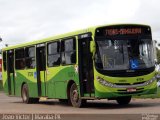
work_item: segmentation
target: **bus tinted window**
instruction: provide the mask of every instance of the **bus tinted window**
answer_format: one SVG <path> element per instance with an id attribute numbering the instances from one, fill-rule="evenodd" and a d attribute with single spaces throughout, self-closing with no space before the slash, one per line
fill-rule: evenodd
<path id="1" fill-rule="evenodd" d="M 4 51 L 3 54 L 3 68 L 6 72 L 6 51 Z"/>
<path id="2" fill-rule="evenodd" d="M 53 42 L 55 43 L 50 43 L 48 46 L 48 54 L 55 54 L 59 53 L 59 42 Z"/>
<path id="3" fill-rule="evenodd" d="M 67 52 L 75 50 L 75 45 L 73 39 L 70 39 L 65 41 L 65 46 L 64 47 L 66 52 L 69 51 Z"/>
<path id="4" fill-rule="evenodd" d="M 24 48 L 20 49 L 15 50 L 15 66 L 17 70 L 20 69 L 24 69 L 25 67 L 25 61 L 24 54 L 25 56 L 24 52 Z"/>
<path id="5" fill-rule="evenodd" d="M 32 69 L 30 68 L 35 68 L 36 63 L 35 62 L 35 47 L 28 47 L 30 48 L 26 48 L 25 51 L 25 56 L 26 64 L 26 68 Z"/>
<path id="6" fill-rule="evenodd" d="M 62 64 L 75 64 L 76 62 L 76 44 L 75 39 L 67 39 L 69 40 L 62 41 L 62 47 L 61 45 L 62 49 L 61 48 L 62 51 Z"/>
<path id="7" fill-rule="evenodd" d="M 60 65 L 60 51 L 59 53 L 60 49 L 60 42 L 54 42 L 49 44 L 48 45 L 48 66 L 50 67 Z"/>
<path id="8" fill-rule="evenodd" d="M 18 59 L 24 58 L 24 48 L 20 49 L 17 49 L 16 51 L 15 58 Z"/>

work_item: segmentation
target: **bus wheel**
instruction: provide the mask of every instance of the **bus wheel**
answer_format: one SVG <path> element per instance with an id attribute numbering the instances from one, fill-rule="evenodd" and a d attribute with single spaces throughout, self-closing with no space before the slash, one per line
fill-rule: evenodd
<path id="1" fill-rule="evenodd" d="M 27 104 L 31 103 L 35 103 L 39 102 L 39 98 L 30 98 L 29 95 L 28 85 L 26 84 L 24 84 L 22 88 L 22 89 L 21 93 L 22 101 Z"/>
<path id="2" fill-rule="evenodd" d="M 126 96 L 124 97 L 120 97 L 116 99 L 117 103 L 120 105 L 125 105 L 129 104 L 131 100 L 131 96 Z"/>
<path id="3" fill-rule="evenodd" d="M 70 92 L 70 101 L 73 107 L 78 107 L 78 108 L 83 106 L 81 105 L 83 105 L 85 100 L 82 100 L 79 95 L 78 90 L 76 83 L 74 83 L 71 85 Z"/>
<path id="4" fill-rule="evenodd" d="M 28 104 L 30 100 L 29 97 L 28 85 L 26 84 L 24 84 L 22 88 L 21 94 L 22 100 L 23 102 Z"/>

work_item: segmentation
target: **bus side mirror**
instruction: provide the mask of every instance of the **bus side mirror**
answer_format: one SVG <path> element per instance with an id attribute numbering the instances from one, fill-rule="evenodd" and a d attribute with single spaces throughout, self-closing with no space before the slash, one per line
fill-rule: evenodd
<path id="1" fill-rule="evenodd" d="M 94 41 L 90 41 L 90 52 L 93 53 L 94 53 L 96 49 L 95 42 Z"/>

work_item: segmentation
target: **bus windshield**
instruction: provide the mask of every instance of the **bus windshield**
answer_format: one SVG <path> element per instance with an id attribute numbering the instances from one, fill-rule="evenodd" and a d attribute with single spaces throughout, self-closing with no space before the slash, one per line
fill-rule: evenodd
<path id="1" fill-rule="evenodd" d="M 97 47 L 97 51 L 95 57 L 95 63 L 97 68 L 104 70 L 132 70 L 141 69 L 150 68 L 154 66 L 154 61 L 152 41 L 151 39 L 115 39 L 101 38 L 96 40 Z"/>

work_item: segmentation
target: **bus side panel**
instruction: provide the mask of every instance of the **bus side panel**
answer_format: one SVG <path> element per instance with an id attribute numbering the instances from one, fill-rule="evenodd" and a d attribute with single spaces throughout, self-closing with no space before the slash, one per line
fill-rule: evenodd
<path id="1" fill-rule="evenodd" d="M 46 82 L 47 86 L 47 94 L 49 98 L 55 98 L 55 84 L 54 83 L 55 75 L 58 74 L 59 70 L 60 72 L 60 68 L 58 67 L 51 67 L 47 68 L 47 80 L 46 78 L 47 84 Z"/>
<path id="2" fill-rule="evenodd" d="M 48 97 L 50 98 L 54 98 L 67 99 L 67 87 L 69 80 L 74 80 L 76 84 L 80 83 L 78 82 L 79 78 L 78 80 L 78 75 L 75 71 L 75 69 L 73 65 L 68 65 L 70 66 L 64 66 L 56 67 L 48 68 L 47 80 L 49 81 L 47 82 L 48 88 Z"/>
<path id="3" fill-rule="evenodd" d="M 66 74 L 68 74 L 66 72 L 68 71 L 64 70 L 68 68 L 64 66 L 61 66 L 61 70 L 55 77 L 55 82 L 54 80 L 55 86 L 56 98 L 67 98 L 66 89 L 66 87 L 65 82 L 66 84 L 68 79 L 69 80 Z"/>
<path id="4" fill-rule="evenodd" d="M 65 84 L 64 83 L 63 79 L 61 79 L 65 76 L 63 76 L 64 74 L 61 66 L 57 67 L 48 68 L 47 81 L 48 81 L 47 83 L 48 87 L 47 92 L 48 90 L 48 97 L 51 98 L 66 98 Z"/>
<path id="5" fill-rule="evenodd" d="M 3 85 L 3 89 L 5 93 L 7 93 L 8 96 L 8 84 L 7 77 L 7 73 L 8 72 L 4 71 L 4 68 L 2 71 L 2 75 Z"/>
<path id="6" fill-rule="evenodd" d="M 9 86 L 7 74 L 7 70 L 6 72 L 3 68 L 2 73 L 3 87 L 4 92 L 8 95 L 11 95 L 9 92 Z M 14 91 L 13 84 L 13 79 L 11 79 L 11 84 L 10 82 L 11 88 L 11 90 L 10 93 L 11 91 L 13 96 Z M 13 76 L 13 73 L 12 74 Z"/>
<path id="7" fill-rule="evenodd" d="M 79 85 L 79 79 L 76 78 L 79 78 L 77 73 L 75 71 L 74 65 L 72 65 L 65 67 L 66 66 L 62 66 L 62 69 L 59 75 L 61 79 L 61 83 L 58 83 L 60 82 L 56 79 L 55 83 L 56 87 L 56 97 L 59 98 L 67 98 L 67 86 L 69 81 L 72 80 L 78 85 Z M 64 86 L 64 90 L 63 88 L 62 91 L 60 86 Z"/>
<path id="8" fill-rule="evenodd" d="M 16 87 L 17 85 L 16 90 L 16 96 L 21 96 L 21 89 L 23 84 L 26 83 L 28 85 L 29 89 L 29 96 L 32 97 L 38 97 L 38 92 L 36 78 L 36 73 L 34 69 L 29 69 L 27 70 L 17 70 L 16 73 L 16 78 L 15 76 L 16 82 Z"/>
<path id="9" fill-rule="evenodd" d="M 10 73 L 11 83 L 11 95 L 15 95 L 15 88 L 14 77 L 14 73 Z"/>
<path id="10" fill-rule="evenodd" d="M 2 57 L 3 55 L 2 64 L 2 74 L 3 88 L 4 92 L 8 95 L 9 95 L 9 91 L 7 90 L 9 90 L 8 86 L 9 88 L 8 84 L 7 75 L 7 69 L 6 71 L 7 67 L 7 63 L 6 59 L 7 61 L 6 51 L 1 52 L 3 53 Z"/>

